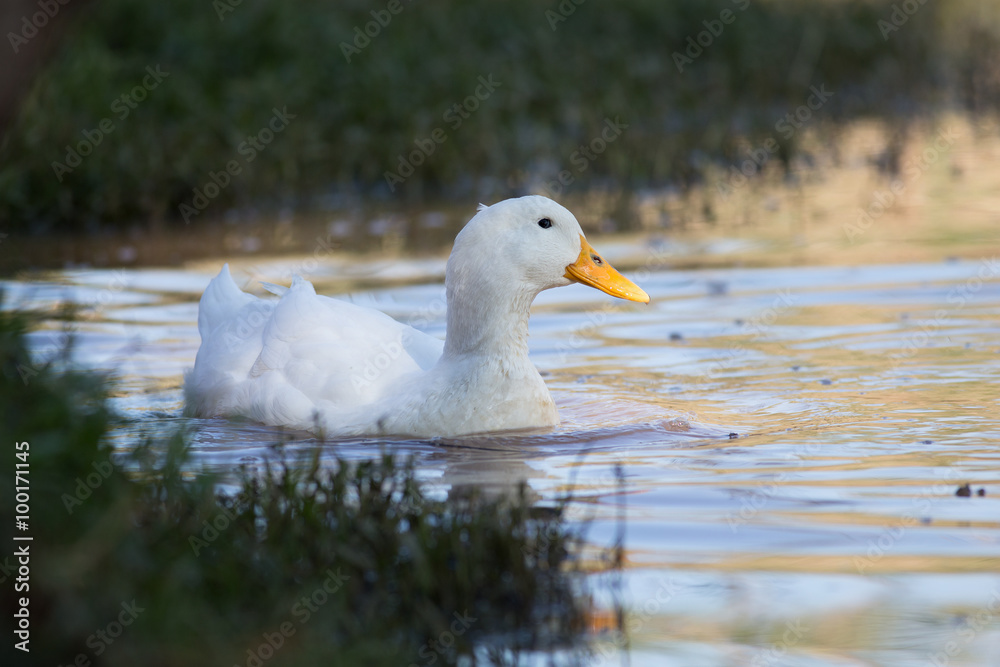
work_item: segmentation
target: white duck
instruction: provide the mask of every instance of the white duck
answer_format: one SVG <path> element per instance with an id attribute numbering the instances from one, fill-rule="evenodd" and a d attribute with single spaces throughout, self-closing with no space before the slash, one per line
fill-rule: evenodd
<path id="1" fill-rule="evenodd" d="M 264 300 L 240 291 L 225 265 L 200 300 L 198 327 L 202 341 L 194 368 L 185 377 L 186 414 L 198 417 L 244 416 L 268 424 L 310 430 L 333 436 L 390 434 L 434 437 L 558 425 L 558 413 L 540 374 L 529 359 L 527 341 L 530 304 L 542 290 L 580 282 L 620 298 L 649 303 L 646 293 L 603 260 L 586 240 L 577 220 L 567 209 L 543 196 L 528 196 L 482 207 L 457 236 L 446 270 L 447 334 L 444 342 L 398 322 L 382 312 L 316 294 L 312 285 L 298 276 L 277 301 Z"/>

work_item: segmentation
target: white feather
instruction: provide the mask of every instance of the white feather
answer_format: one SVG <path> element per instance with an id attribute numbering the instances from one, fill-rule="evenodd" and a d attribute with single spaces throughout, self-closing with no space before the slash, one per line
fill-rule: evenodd
<path id="1" fill-rule="evenodd" d="M 509 200 L 480 210 L 458 236 L 447 267 L 448 333 L 446 343 L 396 321 L 382 312 L 316 294 L 311 283 L 296 276 L 289 289 L 264 284 L 279 300 L 264 300 L 240 291 L 225 265 L 204 292 L 199 309 L 199 332 L 203 341 L 185 383 L 186 412 L 198 417 L 243 415 L 264 423 L 318 431 L 331 435 L 404 434 L 423 436 L 451 436 L 472 433 L 558 424 L 558 415 L 545 384 L 528 357 L 527 336 L 529 306 L 539 291 L 571 283 L 563 274 L 580 253 L 582 231 L 571 213 L 554 202 L 538 196 Z M 553 221 L 552 229 L 538 227 L 537 221 L 545 216 Z"/>
<path id="2" fill-rule="evenodd" d="M 268 292 L 277 296 L 282 296 L 290 288 L 265 281 L 259 281 L 261 286 Z"/>

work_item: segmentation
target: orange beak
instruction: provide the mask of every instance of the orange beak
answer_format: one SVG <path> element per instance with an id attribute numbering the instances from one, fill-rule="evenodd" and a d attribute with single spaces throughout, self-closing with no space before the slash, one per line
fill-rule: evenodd
<path id="1" fill-rule="evenodd" d="M 598 254 L 581 234 L 581 252 L 577 260 L 566 267 L 565 277 L 569 279 L 595 288 L 615 297 L 643 303 L 649 303 L 650 298 L 642 289 L 621 274 L 602 258 Z"/>

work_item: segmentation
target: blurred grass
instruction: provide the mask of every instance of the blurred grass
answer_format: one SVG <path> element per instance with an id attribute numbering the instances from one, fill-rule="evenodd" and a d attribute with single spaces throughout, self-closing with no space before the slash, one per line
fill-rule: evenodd
<path id="1" fill-rule="evenodd" d="M 444 0 L 407 4 L 348 64 L 340 48 L 384 3 L 246 0 L 220 19 L 210 2 L 186 0 L 163 4 L 102 0 L 80 22 L 57 59 L 41 74 L 0 150 L 0 216 L 12 230 L 35 233 L 58 229 L 92 231 L 106 224 L 143 226 L 180 218 L 178 208 L 238 154 L 239 143 L 265 126 L 276 106 L 297 116 L 194 220 L 197 225 L 231 210 L 325 209 L 351 196 L 411 203 L 446 197 L 500 198 L 538 190 L 564 169 L 573 170 L 572 189 L 603 188 L 628 192 L 645 188 L 686 187 L 701 182 L 710 165 L 734 161 L 747 141 L 774 135 L 774 123 L 805 102 L 811 85 L 823 85 L 837 93 L 809 122 L 834 144 L 841 121 L 874 115 L 899 128 L 915 117 L 945 108 L 992 114 L 1000 97 L 1000 7 L 964 0 L 928 2 L 885 39 L 878 25 L 901 3 L 882 0 L 754 0 L 747 5 L 731 0 L 584 2 L 552 30 L 546 11 L 559 11 L 559 3 L 509 2 L 473 4 Z M 60 184 L 51 167 L 105 117 L 115 118 L 113 131 Z M 392 193 L 383 176 L 439 126 L 449 138 Z M 737 17 L 681 74 L 671 57 L 728 7 Z M 171 73 L 127 118 L 117 120 L 109 105 L 140 82 L 150 64 Z M 629 123 L 622 136 L 584 170 L 574 170 L 572 152 L 599 135 L 607 117 Z M 480 76 L 491 75 L 502 85 L 454 130 L 443 114 L 475 91 Z M 786 163 L 801 150 L 796 137 L 782 143 L 779 156 Z"/>
<path id="2" fill-rule="evenodd" d="M 79 654 L 102 665 L 244 665 L 270 636 L 275 658 L 257 663 L 289 665 L 360 665 L 452 664 L 464 654 L 576 645 L 584 629 L 590 594 L 572 562 L 583 537 L 563 521 L 561 507 L 535 508 L 524 495 L 494 500 L 463 492 L 440 501 L 425 496 L 410 465 L 388 458 L 357 464 L 286 466 L 279 460 L 258 470 L 244 470 L 237 494 L 218 495 L 220 478 L 191 471 L 183 437 L 142 444 L 131 454 L 113 451 L 102 437 L 115 420 L 106 404 L 107 380 L 31 359 L 24 340 L 33 321 L 25 315 L 0 309 L 0 406 L 9 438 L 29 442 L 30 520 L 31 543 L 14 542 L 14 446 L 9 447 L 0 486 L 0 522 L 8 545 L 30 544 L 30 591 L 16 593 L 11 581 L 2 587 L 3 608 L 14 610 L 17 596 L 30 596 L 31 656 L 33 664 L 71 664 Z M 97 636 L 132 602 L 143 611 L 108 645 Z M 287 623 L 291 629 L 280 642 L 274 636 Z M 24 658 L 7 641 L 3 652 Z"/>

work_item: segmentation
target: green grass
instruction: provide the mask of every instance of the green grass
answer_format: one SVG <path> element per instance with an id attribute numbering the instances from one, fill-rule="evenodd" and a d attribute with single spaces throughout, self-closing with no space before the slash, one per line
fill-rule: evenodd
<path id="1" fill-rule="evenodd" d="M 322 465 L 317 457 L 294 465 L 280 454 L 259 469 L 244 469 L 238 486 L 220 494 L 221 478 L 194 469 L 183 435 L 138 443 L 132 453 L 114 452 L 105 436 L 116 421 L 106 402 L 108 379 L 54 365 L 39 365 L 28 354 L 25 337 L 32 320 L 25 315 L 0 310 L 0 402 L 8 441 L 0 484 L 0 524 L 6 545 L 14 544 L 14 487 L 15 440 L 29 442 L 30 531 L 30 574 L 31 664 L 71 664 L 80 654 L 93 665 L 253 665 L 255 652 L 265 665 L 406 665 L 453 664 L 460 656 L 563 646 L 580 653 L 589 600 L 588 585 L 576 566 L 583 528 L 570 526 L 563 517 L 564 504 L 537 508 L 521 492 L 508 499 L 456 492 L 444 501 L 426 496 L 411 464 L 386 456 L 358 464 Z M 9 571 L 1 589 L 5 609 L 15 609 L 16 597 Z M 2 652 L 23 659 L 7 637 Z M 118 618 L 129 623 L 118 636 Z"/>
<path id="2" fill-rule="evenodd" d="M 37 80 L 0 152 L 0 216 L 15 231 L 39 233 L 56 228 L 79 230 L 180 220 L 180 208 L 232 159 L 242 169 L 192 222 L 199 225 L 235 207 L 245 214 L 280 208 L 322 209 L 353 196 L 405 204 L 447 197 L 494 199 L 538 189 L 567 169 L 574 178 L 568 189 L 686 187 L 701 181 L 709 165 L 734 161 L 746 145 L 775 134 L 774 123 L 807 101 L 810 85 L 824 85 L 836 93 L 809 122 L 833 143 L 839 122 L 863 116 L 883 117 L 892 128 L 903 128 L 912 117 L 949 106 L 994 113 L 1000 94 L 996 65 L 1000 47 L 1000 9 L 968 0 L 926 2 L 899 30 L 883 35 L 878 22 L 891 19 L 893 0 L 752 0 L 742 12 L 743 0 L 631 0 L 614 4 L 587 2 L 552 28 L 549 21 L 559 2 L 462 3 L 452 0 L 409 3 L 348 63 L 341 49 L 386 3 L 246 0 L 220 19 L 210 2 L 191 0 L 163 3 L 103 0 L 81 19 L 59 55 Z M 82 163 L 59 182 L 51 166 L 107 116 L 115 127 Z M 448 138 L 392 193 L 383 176 L 438 127 Z M 276 106 L 297 116 L 250 164 L 239 153 L 239 144 L 268 123 Z M 114 100 L 141 82 L 146 67 L 159 65 L 170 74 L 121 120 L 111 111 Z M 673 57 L 728 8 L 736 18 L 680 73 Z M 474 93 L 480 77 L 492 74 L 502 85 L 457 127 L 444 118 L 449 109 Z M 574 150 L 599 136 L 606 119 L 618 117 L 629 127 L 595 160 L 573 163 Z M 779 157 L 787 161 L 801 150 L 798 136 L 782 142 Z"/>

